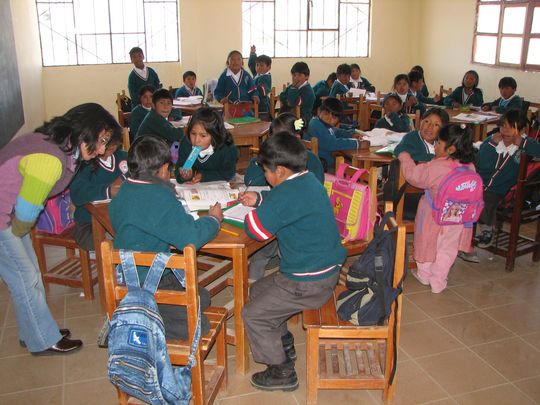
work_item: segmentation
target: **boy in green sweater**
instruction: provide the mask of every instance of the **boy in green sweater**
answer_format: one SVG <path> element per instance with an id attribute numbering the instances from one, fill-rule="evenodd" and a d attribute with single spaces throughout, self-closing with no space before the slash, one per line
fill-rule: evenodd
<path id="1" fill-rule="evenodd" d="M 312 173 L 306 171 L 307 153 L 301 141 L 287 133 L 276 133 L 261 145 L 258 159 L 263 168 L 267 181 L 274 188 L 265 194 L 250 192 L 243 193 L 239 198 L 243 205 L 258 207 L 246 216 L 245 223 L 246 234 L 257 240 L 264 241 L 276 236 L 279 244 L 281 255 L 280 271 L 259 280 L 250 288 L 250 301 L 243 308 L 242 315 L 251 347 L 254 360 L 267 365 L 267 370 L 253 374 L 250 384 L 259 389 L 292 391 L 298 388 L 298 380 L 294 366 L 296 355 L 293 336 L 287 329 L 287 319 L 307 308 L 317 308 L 323 305 L 332 294 L 338 279 L 341 266 L 346 257 L 346 251 L 342 246 L 334 215 L 325 189 Z"/>
<path id="2" fill-rule="evenodd" d="M 176 128 L 170 123 L 168 118 L 172 111 L 172 98 L 168 90 L 164 89 L 161 89 L 154 92 L 152 96 L 152 109 L 148 112 L 140 125 L 135 138 L 137 138 L 143 135 L 151 135 L 158 136 L 164 139 L 170 144 L 173 142 L 182 140 L 184 133 L 182 128 Z M 181 118 L 181 113 L 179 109 L 180 115 L 177 119 Z"/>
<path id="3" fill-rule="evenodd" d="M 272 87 L 272 80 L 270 72 L 272 61 L 270 57 L 266 55 L 261 55 L 257 56 L 254 44 L 251 48 L 248 64 L 250 70 L 253 76 L 253 79 L 259 93 L 260 102 L 259 105 L 259 117 L 264 120 L 269 120 L 269 97 Z"/>

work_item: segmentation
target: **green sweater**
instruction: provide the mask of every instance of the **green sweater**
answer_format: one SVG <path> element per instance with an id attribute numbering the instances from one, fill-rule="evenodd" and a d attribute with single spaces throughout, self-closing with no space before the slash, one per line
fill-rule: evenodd
<path id="1" fill-rule="evenodd" d="M 259 204 L 256 209 L 246 216 L 245 229 L 248 235 L 254 239 L 264 241 L 275 235 L 278 241 L 281 257 L 280 271 L 287 277 L 297 281 L 312 281 L 326 278 L 337 272 L 338 268 L 319 274 L 313 274 L 343 263 L 346 257 L 346 251 L 341 244 L 341 239 L 327 193 L 325 189 L 312 173 L 305 172 L 287 180 L 273 188 L 264 198 L 259 198 Z"/>
<path id="2" fill-rule="evenodd" d="M 419 162 L 424 162 L 432 160 L 435 155 L 430 152 L 426 143 L 421 136 L 418 130 L 415 130 L 405 135 L 401 141 L 394 150 L 394 155 L 398 157 L 401 152 L 408 152 L 411 156 L 414 161 Z"/>
<path id="3" fill-rule="evenodd" d="M 156 135 L 165 139 L 169 144 L 175 141 L 181 141 L 184 137 L 184 133 L 182 128 L 176 128 L 166 119 L 161 116 L 153 109 L 147 113 L 147 114 L 143 120 L 137 132 L 136 137 L 144 135 Z"/>
<path id="4" fill-rule="evenodd" d="M 461 105 L 471 105 L 479 107 L 484 103 L 482 90 L 478 88 L 475 88 L 470 96 L 464 95 L 463 86 L 459 86 L 449 95 L 445 97 L 443 102 L 446 107 L 452 107 L 454 102 L 458 103 Z"/>
<path id="5" fill-rule="evenodd" d="M 158 76 L 156 72 L 151 68 L 147 66 L 148 74 L 146 80 L 137 74 L 133 68 L 128 78 L 128 85 L 129 95 L 131 99 L 132 109 L 139 104 L 139 92 L 141 88 L 146 85 L 150 85 L 157 89 L 161 88 L 161 84 Z"/>
<path id="6" fill-rule="evenodd" d="M 313 114 L 315 115 L 317 114 L 317 110 L 320 106 L 322 102 L 321 97 L 329 97 L 330 87 L 328 87 L 327 82 L 326 80 L 320 80 L 320 81 L 316 83 L 313 87 L 314 94 L 315 96 L 315 100 L 313 108 Z"/>
<path id="7" fill-rule="evenodd" d="M 375 125 L 375 128 L 383 128 L 388 129 L 392 131 L 399 132 L 406 132 L 410 131 L 410 120 L 408 115 L 400 113 L 393 112 L 387 117 L 383 117 L 378 120 Z"/>
<path id="8" fill-rule="evenodd" d="M 269 95 L 271 91 L 272 87 L 272 80 L 270 72 L 260 75 L 256 74 L 256 60 L 257 56 L 256 53 L 251 53 L 248 62 L 248 66 L 253 76 L 253 79 L 258 91 L 260 100 L 259 108 L 259 112 L 264 113 L 269 112 Z"/>
<path id="9" fill-rule="evenodd" d="M 310 122 L 312 116 L 315 99 L 315 95 L 311 86 L 308 82 L 303 83 L 305 84 L 297 88 L 290 85 L 279 95 L 280 102 L 285 110 L 293 110 L 298 104 L 300 107 L 300 113 L 301 117 L 304 121 L 304 125 Z"/>
<path id="10" fill-rule="evenodd" d="M 516 94 L 508 100 L 501 99 L 501 97 L 488 104 L 491 108 L 495 107 L 495 111 L 498 113 L 503 114 L 507 111 L 512 110 L 522 110 L 523 102 L 522 98 Z"/>
<path id="11" fill-rule="evenodd" d="M 211 156 L 202 158 L 198 157 L 192 167 L 193 171 L 202 174 L 202 182 L 207 182 L 221 180 L 227 181 L 232 179 L 236 172 L 236 164 L 238 157 L 238 150 L 234 144 L 226 144 L 214 151 Z M 183 183 L 185 180 L 180 177 L 179 170 L 187 159 L 192 150 L 192 146 L 187 136 L 181 142 L 179 148 L 178 160 L 175 169 L 175 175 L 178 183 Z"/>

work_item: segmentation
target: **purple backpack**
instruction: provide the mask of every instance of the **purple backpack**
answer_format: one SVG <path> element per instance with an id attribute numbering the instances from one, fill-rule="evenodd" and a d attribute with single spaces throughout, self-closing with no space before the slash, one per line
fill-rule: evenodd
<path id="1" fill-rule="evenodd" d="M 73 226 L 75 222 L 73 218 L 72 211 L 70 207 L 71 201 L 69 190 L 66 189 L 61 193 L 49 199 L 46 203 L 44 209 L 38 218 L 36 226 L 36 230 L 43 232 L 57 235 L 62 233 Z"/>

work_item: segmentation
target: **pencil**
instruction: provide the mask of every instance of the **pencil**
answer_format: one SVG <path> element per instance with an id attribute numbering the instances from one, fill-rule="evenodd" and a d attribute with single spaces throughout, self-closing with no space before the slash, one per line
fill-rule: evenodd
<path id="1" fill-rule="evenodd" d="M 220 231 L 239 237 L 240 235 L 237 233 L 224 228 L 220 228 Z"/>
<path id="2" fill-rule="evenodd" d="M 516 138 L 519 138 L 519 134 L 517 121 L 514 125 L 515 133 Z"/>

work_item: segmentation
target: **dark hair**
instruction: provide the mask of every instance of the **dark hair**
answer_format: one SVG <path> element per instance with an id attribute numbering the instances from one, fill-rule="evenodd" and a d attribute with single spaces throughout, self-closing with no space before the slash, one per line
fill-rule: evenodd
<path id="1" fill-rule="evenodd" d="M 468 70 L 464 75 L 462 81 L 462 87 L 465 87 L 464 80 L 465 82 L 465 76 L 466 78 L 467 74 L 470 74 L 474 76 L 476 80 L 475 84 L 473 85 L 473 89 L 476 89 L 478 85 L 479 81 L 479 77 L 478 73 L 474 70 Z"/>
<path id="2" fill-rule="evenodd" d="M 383 100 L 383 107 L 384 105 L 388 99 L 392 99 L 396 100 L 399 103 L 400 107 L 403 103 L 403 101 L 399 95 L 395 93 L 390 93 L 386 95 Z"/>
<path id="3" fill-rule="evenodd" d="M 406 74 L 399 74 L 395 76 L 394 81 L 393 88 L 395 88 L 395 87 L 399 81 L 404 80 L 410 85 L 410 81 L 408 75 Z"/>
<path id="4" fill-rule="evenodd" d="M 516 125 L 520 131 L 525 128 L 528 124 L 528 120 L 526 116 L 523 112 L 519 110 L 513 109 L 514 110 L 509 110 L 504 113 L 500 119 L 499 124 L 502 127 L 506 121 L 513 129 Z"/>
<path id="5" fill-rule="evenodd" d="M 413 71 L 417 71 L 421 73 L 423 76 L 424 74 L 424 70 L 421 65 L 417 65 L 413 66 L 410 70 Z"/>
<path id="6" fill-rule="evenodd" d="M 341 117 L 343 113 L 343 105 L 340 100 L 334 97 L 327 97 L 327 98 L 323 100 L 319 109 L 320 112 L 326 111 L 336 117 Z"/>
<path id="7" fill-rule="evenodd" d="M 229 60 L 234 54 L 238 54 L 242 60 L 243 58 L 243 57 L 240 51 L 236 50 L 231 50 L 233 51 L 230 51 L 227 57 L 226 62 L 226 63 L 228 67 Z"/>
<path id="8" fill-rule="evenodd" d="M 436 115 L 441 119 L 443 126 L 444 126 L 448 125 L 449 121 L 449 116 L 445 109 L 435 107 L 430 109 L 429 109 L 423 114 L 421 118 L 422 120 L 432 115 Z"/>
<path id="9" fill-rule="evenodd" d="M 291 70 L 291 74 L 296 73 L 304 74 L 304 75 L 308 76 L 310 75 L 310 71 L 308 66 L 307 63 L 303 62 L 297 62 L 292 66 Z"/>
<path id="10" fill-rule="evenodd" d="M 445 143 L 447 149 L 452 146 L 457 150 L 453 153 L 449 154 L 450 158 L 457 160 L 461 163 L 465 164 L 470 163 L 475 161 L 475 156 L 472 139 L 473 132 L 472 129 L 464 124 L 453 124 L 449 125 L 446 125 L 440 130 L 438 138 Z"/>
<path id="11" fill-rule="evenodd" d="M 150 85 L 143 85 L 139 90 L 139 91 L 138 95 L 139 99 L 147 92 L 149 92 L 153 94 L 155 91 L 156 90 L 154 86 Z"/>
<path id="12" fill-rule="evenodd" d="M 104 131 L 111 131 L 113 136 L 121 136 L 121 127 L 113 116 L 99 104 L 93 103 L 86 103 L 74 107 L 61 116 L 55 117 L 34 130 L 48 136 L 48 139 L 58 146 L 64 152 L 71 153 L 78 148 L 81 143 L 86 143 L 88 152 L 91 153 L 95 151 L 99 136 Z"/>
<path id="13" fill-rule="evenodd" d="M 171 158 L 170 153 L 170 147 L 164 139 L 153 135 L 144 135 L 135 139 L 128 152 L 127 163 L 130 174 L 133 179 L 137 179 L 141 177 L 141 175 L 148 175 L 153 176 L 165 164 L 169 163 Z"/>
<path id="14" fill-rule="evenodd" d="M 355 68 L 361 71 L 361 69 L 359 65 L 355 63 L 351 64 L 350 63 L 351 71 L 354 67 Z"/>
<path id="15" fill-rule="evenodd" d="M 270 67 L 272 64 L 272 59 L 268 56 L 263 54 L 256 57 L 256 63 L 262 63 Z"/>
<path id="16" fill-rule="evenodd" d="M 139 47 L 134 47 L 129 51 L 130 59 L 134 54 L 139 53 L 143 54 L 144 57 L 144 53 L 143 50 Z"/>
<path id="17" fill-rule="evenodd" d="M 421 72 L 417 71 L 410 71 L 408 75 L 409 83 L 418 82 L 421 80 L 423 80 L 423 75 Z"/>
<path id="18" fill-rule="evenodd" d="M 350 75 L 351 73 L 351 66 L 347 64 L 339 64 L 336 70 L 337 75 L 345 74 Z"/>
<path id="19" fill-rule="evenodd" d="M 326 80 L 327 81 L 332 80 L 332 82 L 336 81 L 337 79 L 337 74 L 334 72 L 333 72 L 329 74 Z"/>
<path id="20" fill-rule="evenodd" d="M 189 136 L 195 124 L 201 124 L 207 133 L 211 135 L 211 143 L 214 148 L 217 149 L 221 148 L 225 144 L 229 145 L 234 143 L 232 136 L 225 128 L 225 127 L 222 115 L 212 108 L 201 108 L 194 113 L 189 121 L 187 129 L 187 135 Z"/>
<path id="21" fill-rule="evenodd" d="M 307 151 L 302 142 L 288 132 L 278 132 L 270 137 L 261 145 L 258 157 L 258 165 L 265 166 L 274 173 L 278 166 L 282 166 L 296 173 L 306 170 L 307 160 Z"/>
<path id="22" fill-rule="evenodd" d="M 278 115 L 271 123 L 269 129 L 269 134 L 271 137 L 274 133 L 283 132 L 287 132 L 294 135 L 301 133 L 301 131 L 296 131 L 295 128 L 294 123 L 297 119 L 293 113 L 289 112 L 285 112 Z M 304 122 L 304 127 L 306 124 Z"/>
<path id="23" fill-rule="evenodd" d="M 517 83 L 516 80 L 512 77 L 504 77 L 502 78 L 501 78 L 498 85 L 499 89 L 506 87 L 512 87 L 515 91 L 517 87 Z"/>
<path id="24" fill-rule="evenodd" d="M 157 90 L 153 93 L 152 98 L 153 105 L 154 104 L 156 104 L 159 100 L 164 99 L 168 99 L 172 101 L 174 99 L 173 98 L 168 90 L 163 88 L 158 90 Z"/>
<path id="25" fill-rule="evenodd" d="M 195 72 L 191 71 L 186 71 L 185 73 L 184 71 L 183 77 L 183 81 L 187 80 L 186 79 L 186 78 L 191 77 L 195 77 L 196 79 L 196 75 Z"/>

